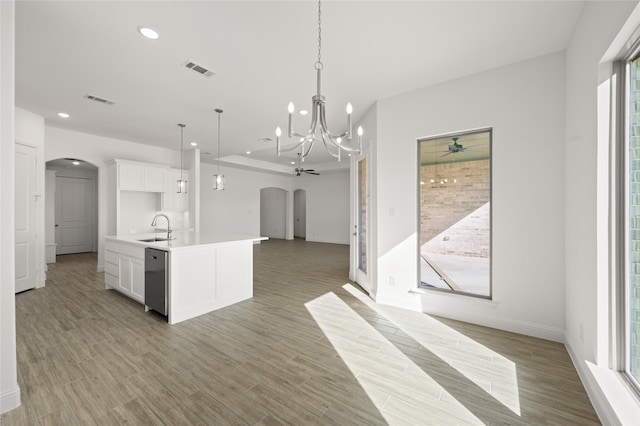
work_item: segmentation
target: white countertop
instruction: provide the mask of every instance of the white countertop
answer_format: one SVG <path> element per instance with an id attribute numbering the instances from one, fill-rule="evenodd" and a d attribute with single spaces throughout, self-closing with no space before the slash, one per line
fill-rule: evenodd
<path id="1" fill-rule="evenodd" d="M 192 231 L 174 231 L 172 235 L 173 239 L 168 241 L 144 242 L 139 240 L 154 238 L 166 238 L 166 232 L 126 235 L 105 236 L 105 239 L 122 242 L 169 251 L 182 248 L 204 245 L 222 244 L 245 241 L 250 241 L 254 242 L 268 239 L 268 237 L 241 235 L 205 233 Z"/>

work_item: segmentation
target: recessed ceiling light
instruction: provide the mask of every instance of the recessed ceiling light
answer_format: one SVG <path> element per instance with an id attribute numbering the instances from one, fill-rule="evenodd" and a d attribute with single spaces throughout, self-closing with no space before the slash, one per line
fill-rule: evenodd
<path id="1" fill-rule="evenodd" d="M 306 110 L 300 110 L 299 113 L 300 115 L 304 115 L 303 116 L 308 114 L 308 111 Z"/>
<path id="2" fill-rule="evenodd" d="M 72 161 L 72 164 L 78 166 L 76 165 L 80 165 L 80 161 L 76 160 Z"/>
<path id="3" fill-rule="evenodd" d="M 197 142 L 191 142 L 190 145 L 195 147 L 196 146 L 198 145 Z"/>
<path id="4" fill-rule="evenodd" d="M 159 38 L 159 34 L 151 28 L 139 26 L 138 31 L 146 38 L 154 40 Z"/>
<path id="5" fill-rule="evenodd" d="M 60 111 L 57 115 L 62 118 L 68 118 L 71 116 L 67 113 L 61 112 Z"/>
<path id="6" fill-rule="evenodd" d="M 246 154 L 249 155 L 251 154 L 251 151 L 246 151 Z"/>
<path id="7" fill-rule="evenodd" d="M 295 164 L 295 161 L 291 161 L 290 164 L 293 164 L 291 165 Z"/>

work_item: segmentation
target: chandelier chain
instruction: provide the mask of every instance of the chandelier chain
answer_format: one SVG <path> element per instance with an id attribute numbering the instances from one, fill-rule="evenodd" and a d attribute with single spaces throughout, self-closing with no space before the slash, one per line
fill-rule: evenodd
<path id="1" fill-rule="evenodd" d="M 321 3 L 322 2 L 318 1 L 318 59 L 317 63 L 321 70 L 322 67 L 321 54 Z"/>

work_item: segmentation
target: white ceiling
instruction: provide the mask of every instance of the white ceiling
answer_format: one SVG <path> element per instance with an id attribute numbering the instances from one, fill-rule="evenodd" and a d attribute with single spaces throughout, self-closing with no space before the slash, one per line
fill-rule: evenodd
<path id="1" fill-rule="evenodd" d="M 258 139 L 274 136 L 275 126 L 287 127 L 287 103 L 292 100 L 298 108 L 309 109 L 315 89 L 314 63 L 317 55 L 317 2 L 229 1 L 20 1 L 16 5 L 16 104 L 45 118 L 47 125 L 179 150 L 180 133 L 176 123 L 185 123 L 185 142 L 197 141 L 202 152 L 217 152 L 217 117 L 213 109 L 222 107 L 222 155 L 241 159 L 245 164 L 257 159 L 289 166 L 296 154 L 276 158 L 274 142 L 263 142 Z M 412 1 L 356 2 L 326 1 L 322 5 L 322 28 L 323 92 L 327 102 L 327 122 L 337 133 L 345 129 L 345 104 L 352 102 L 355 123 L 375 101 L 418 88 L 565 49 L 584 3 L 576 1 L 481 1 L 459 2 Z M 216 71 L 213 77 L 205 78 L 180 67 L 189 59 Z M 319 169 L 330 159 L 318 145 L 304 166 Z M 136 30 L 141 25 L 153 28 L 161 35 L 157 41 L 143 38 Z M 115 105 L 103 105 L 83 98 L 86 93 L 115 101 Z M 297 131 L 304 132 L 310 117 L 297 116 Z M 62 110 L 72 116 L 65 120 L 55 114 Z M 203 161 L 213 162 L 213 156 L 204 156 Z"/>

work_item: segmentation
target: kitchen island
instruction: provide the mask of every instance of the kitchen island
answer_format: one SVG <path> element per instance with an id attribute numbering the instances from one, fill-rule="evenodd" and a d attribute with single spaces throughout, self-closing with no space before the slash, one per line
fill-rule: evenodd
<path id="1" fill-rule="evenodd" d="M 174 324 L 253 297 L 253 243 L 268 238 L 256 236 L 226 235 L 202 233 L 193 231 L 175 231 L 171 240 L 159 241 L 143 241 L 166 237 L 166 233 L 141 234 L 122 236 L 105 236 L 105 287 L 117 290 L 141 303 L 145 303 L 144 286 L 144 250 L 148 247 L 168 252 L 167 296 L 168 324 Z"/>

